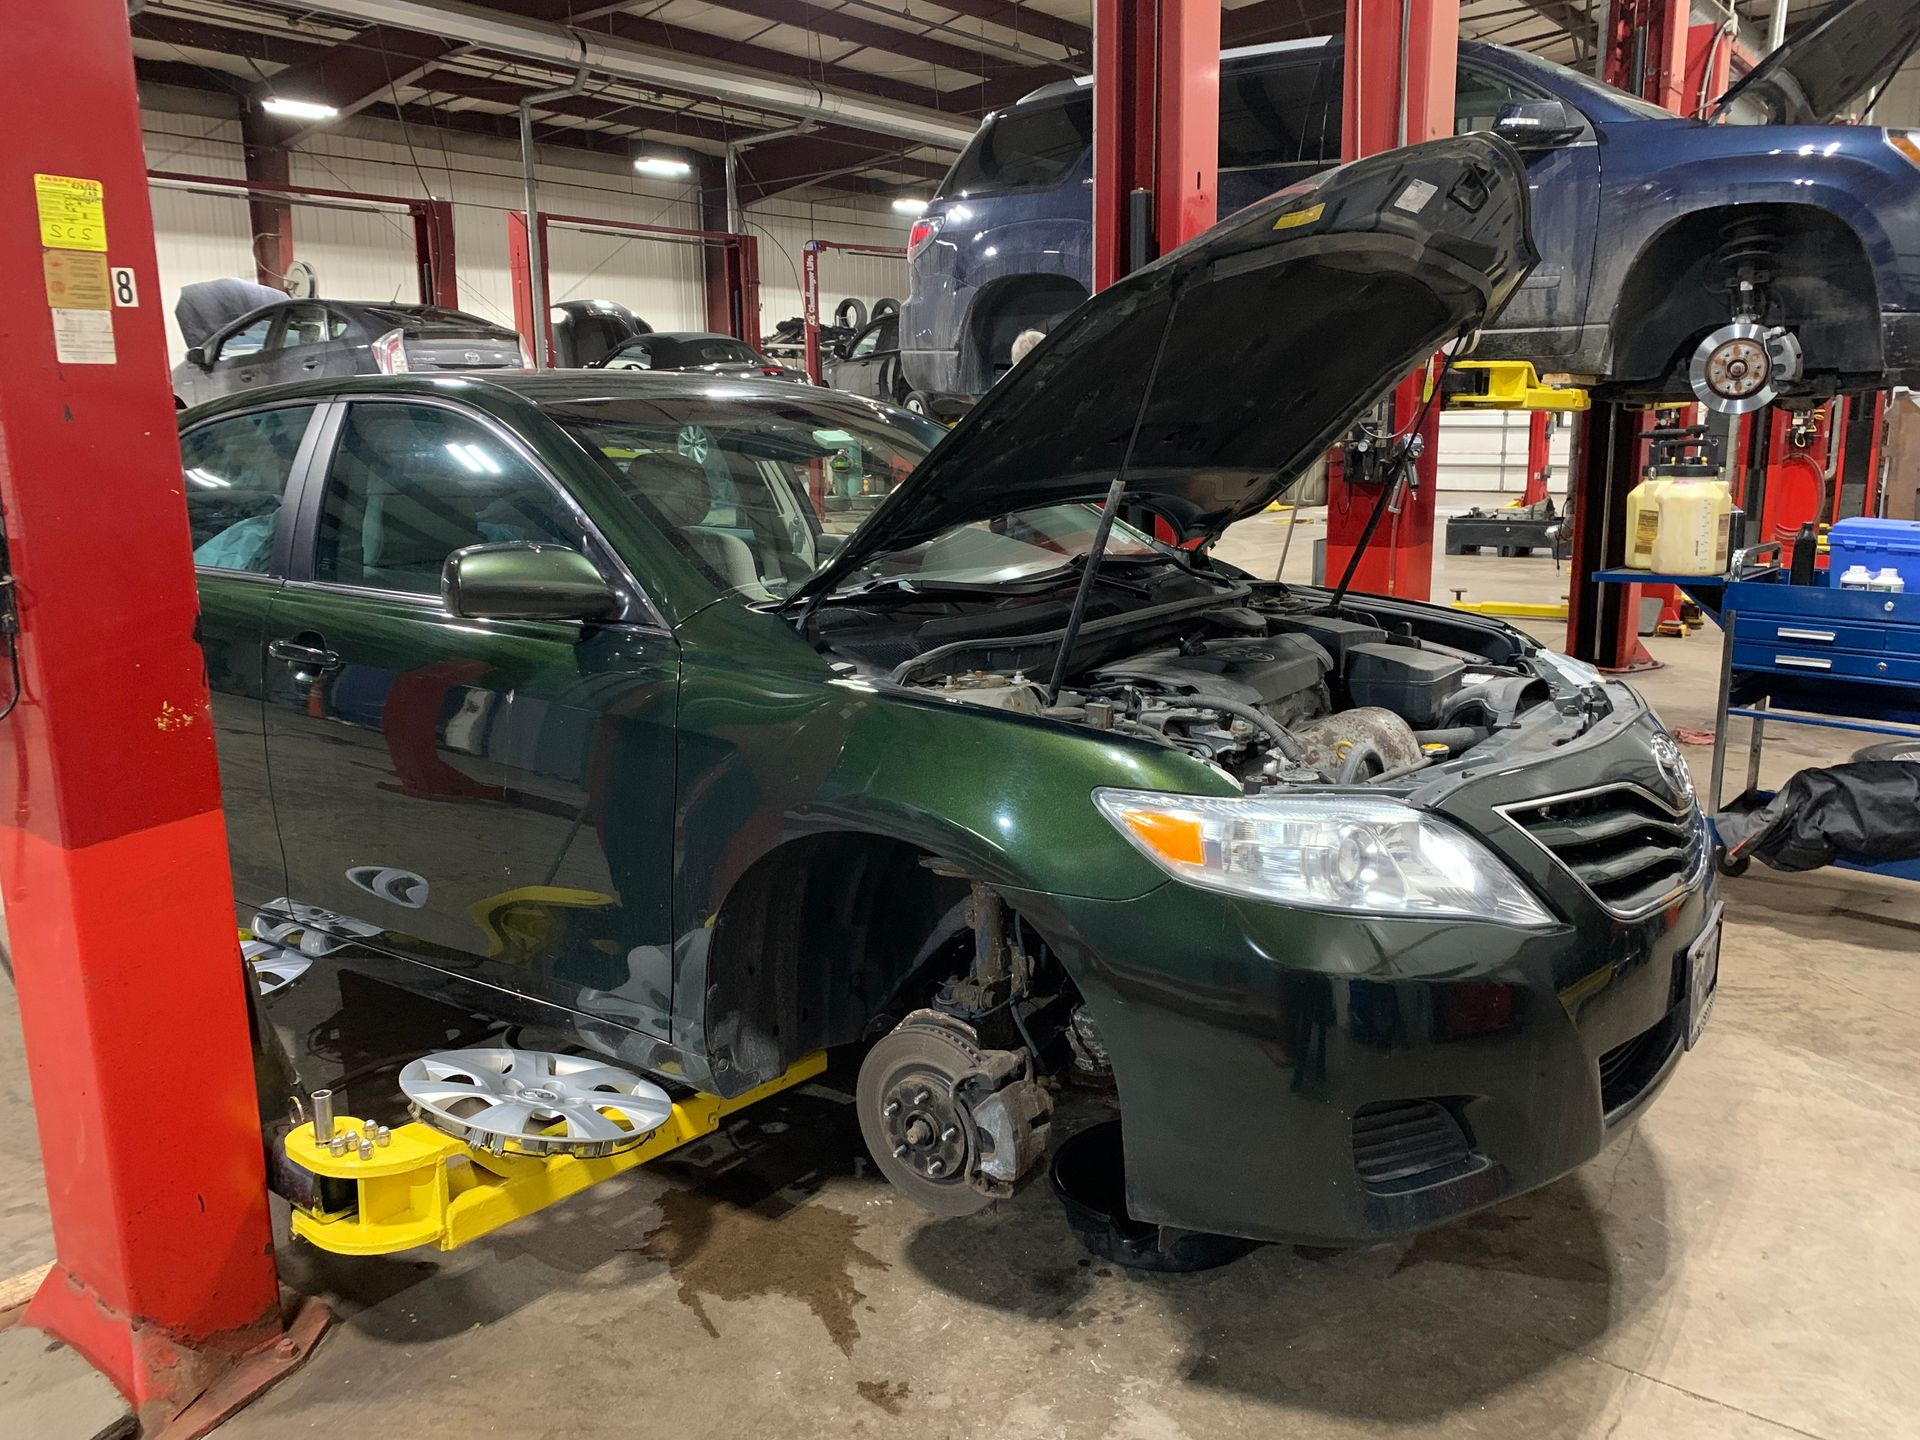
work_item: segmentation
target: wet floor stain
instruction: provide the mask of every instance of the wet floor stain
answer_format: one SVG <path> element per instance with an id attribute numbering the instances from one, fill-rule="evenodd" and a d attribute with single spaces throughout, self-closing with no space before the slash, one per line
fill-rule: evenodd
<path id="1" fill-rule="evenodd" d="M 710 1335 L 721 1338 L 705 1299 L 737 1301 L 775 1294 L 801 1301 L 820 1320 L 834 1344 L 849 1356 L 860 1332 L 853 1310 L 867 1297 L 854 1280 L 858 1271 L 885 1271 L 889 1265 L 857 1244 L 861 1221 L 817 1202 L 766 1214 L 702 1191 L 668 1191 L 660 1197 L 664 1220 L 647 1240 L 642 1253 L 667 1265 L 676 1282 L 680 1301 L 691 1309 Z"/>
<path id="2" fill-rule="evenodd" d="M 901 1413 L 901 1404 L 910 1394 L 910 1384 L 904 1381 L 877 1381 L 863 1380 L 856 1382 L 856 1389 L 860 1396 L 890 1415 L 897 1416 Z"/>

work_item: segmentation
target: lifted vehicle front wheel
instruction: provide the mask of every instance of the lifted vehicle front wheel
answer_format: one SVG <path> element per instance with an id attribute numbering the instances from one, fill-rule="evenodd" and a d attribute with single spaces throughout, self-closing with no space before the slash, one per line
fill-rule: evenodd
<path id="1" fill-rule="evenodd" d="M 972 1027 L 938 1011 L 916 1011 L 872 1047 L 862 1064 L 857 1083 L 857 1110 L 865 1142 L 884 1176 L 909 1199 L 934 1214 L 950 1217 L 973 1215 L 997 1199 L 1007 1198 L 1044 1157 L 1053 1104 L 1036 1077 L 1027 1051 L 983 1050 Z"/>
<path id="2" fill-rule="evenodd" d="M 1784 388 L 1799 382 L 1805 370 L 1799 339 L 1782 326 L 1767 327 L 1751 320 L 1735 320 L 1708 334 L 1696 348 L 1689 366 L 1689 381 L 1695 397 L 1712 412 L 1738 416 L 1755 411 L 1774 401 Z"/>

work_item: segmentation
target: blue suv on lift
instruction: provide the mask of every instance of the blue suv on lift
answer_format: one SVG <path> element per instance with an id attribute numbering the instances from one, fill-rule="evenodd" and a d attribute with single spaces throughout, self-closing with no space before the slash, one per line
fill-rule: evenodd
<path id="1" fill-rule="evenodd" d="M 1742 413 L 1767 403 L 1806 404 L 1838 392 L 1920 384 L 1920 133 L 1827 123 L 1858 97 L 1876 95 L 1920 43 L 1920 5 L 1910 0 L 1841 0 L 1717 100 L 1711 123 L 1677 117 L 1585 75 L 1510 47 L 1461 42 L 1454 130 L 1494 130 L 1519 146 L 1528 163 L 1539 267 L 1477 343 L 1476 357 L 1527 359 L 1625 400 L 1696 396 L 1721 413 Z M 1092 107 L 1088 80 L 1052 84 L 987 118 L 909 237 L 911 292 L 902 309 L 902 364 L 909 384 L 934 404 L 981 395 L 1009 366 L 1012 340 L 1030 326 L 1046 330 L 1088 296 L 1091 271 Z M 1222 56 L 1218 199 L 1223 216 L 1339 161 L 1344 49 L 1326 38 L 1229 51 Z"/>

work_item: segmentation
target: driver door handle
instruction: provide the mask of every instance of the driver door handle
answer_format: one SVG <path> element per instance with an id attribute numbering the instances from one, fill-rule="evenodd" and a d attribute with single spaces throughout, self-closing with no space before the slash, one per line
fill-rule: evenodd
<path id="1" fill-rule="evenodd" d="M 341 667 L 341 658 L 337 653 L 315 646 L 305 645 L 292 640 L 279 639 L 268 642 L 267 651 L 270 658 L 296 665 L 296 678 L 307 682 Z"/>

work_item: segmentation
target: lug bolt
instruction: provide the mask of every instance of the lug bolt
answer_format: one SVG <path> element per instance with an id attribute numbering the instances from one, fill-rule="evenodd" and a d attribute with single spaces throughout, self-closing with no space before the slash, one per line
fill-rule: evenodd
<path id="1" fill-rule="evenodd" d="M 899 1113 L 902 1107 L 898 1100 L 893 1100 L 888 1103 L 883 1112 L 885 1117 L 890 1119 L 896 1117 Z"/>
<path id="2" fill-rule="evenodd" d="M 376 1143 L 380 1146 L 385 1147 L 391 1145 L 391 1128 L 383 1124 L 379 1126 L 375 1137 Z"/>
<path id="3" fill-rule="evenodd" d="M 907 1153 L 907 1147 L 904 1143 L 895 1146 L 891 1152 L 894 1158 L 901 1159 L 905 1157 Z"/>
<path id="4" fill-rule="evenodd" d="M 362 1161 L 372 1159 L 374 1145 L 372 1140 L 363 1138 L 359 1143 L 358 1152 Z"/>
<path id="5" fill-rule="evenodd" d="M 946 1144 L 952 1143 L 959 1133 L 957 1127 L 949 1126 L 941 1132 L 939 1139 L 941 1143 Z"/>
<path id="6" fill-rule="evenodd" d="M 939 1177 L 945 1170 L 944 1162 L 936 1158 L 929 1161 L 927 1167 L 927 1172 L 930 1177 Z"/>
<path id="7" fill-rule="evenodd" d="M 921 1089 L 914 1098 L 914 1103 L 918 1106 L 925 1106 L 930 1102 L 931 1096 L 929 1091 L 925 1089 Z"/>
<path id="8" fill-rule="evenodd" d="M 338 1158 L 343 1157 L 347 1150 L 347 1140 L 344 1135 L 336 1134 L 328 1143 L 328 1150 L 331 1156 Z"/>

